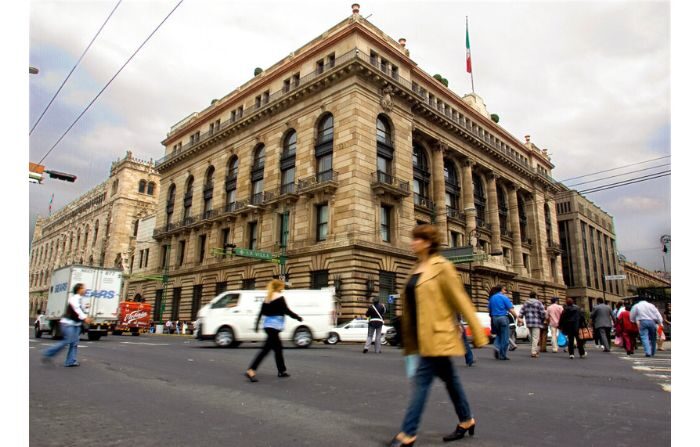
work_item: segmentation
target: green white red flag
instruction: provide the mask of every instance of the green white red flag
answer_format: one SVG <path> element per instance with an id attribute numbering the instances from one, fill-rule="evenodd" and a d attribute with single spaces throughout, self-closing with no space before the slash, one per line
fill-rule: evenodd
<path id="1" fill-rule="evenodd" d="M 471 74 L 472 72 L 472 65 L 471 54 L 469 37 L 468 26 L 468 20 L 467 18 L 466 31 L 466 71 Z"/>

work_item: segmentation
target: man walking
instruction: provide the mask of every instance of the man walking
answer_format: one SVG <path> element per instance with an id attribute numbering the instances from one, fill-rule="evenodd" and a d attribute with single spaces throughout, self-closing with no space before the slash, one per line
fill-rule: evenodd
<path id="1" fill-rule="evenodd" d="M 492 329 L 496 334 L 494 357 L 498 360 L 510 360 L 507 356 L 507 351 L 509 344 L 509 323 L 508 316 L 509 312 L 515 318 L 517 317 L 511 301 L 505 294 L 506 288 L 499 284 L 492 288 L 489 293 L 489 301 L 488 308 L 492 323 Z"/>
<path id="2" fill-rule="evenodd" d="M 613 325 L 613 313 L 611 308 L 606 304 L 602 298 L 597 298 L 597 304 L 593 309 L 590 316 L 599 339 L 604 348 L 604 352 L 610 352 L 610 339 L 611 329 Z"/>
<path id="3" fill-rule="evenodd" d="M 664 322 L 657 308 L 652 304 L 641 298 L 632 308 L 630 316 L 630 320 L 636 323 L 639 329 L 639 332 L 645 353 L 645 357 L 651 357 L 655 355 L 657 347 L 657 325 Z"/>
<path id="4" fill-rule="evenodd" d="M 540 332 L 544 326 L 545 316 L 545 310 L 543 304 L 538 300 L 535 291 L 531 292 L 528 300 L 523 304 L 518 317 L 518 324 L 522 325 L 523 318 L 530 335 L 531 345 L 531 358 L 539 358 L 539 350 Z"/>
<path id="5" fill-rule="evenodd" d="M 374 337 L 375 353 L 380 353 L 381 347 L 381 335 L 384 319 L 385 308 L 376 297 L 366 312 L 365 316 L 369 317 L 368 328 L 368 336 L 362 353 L 367 353 Z"/>
<path id="6" fill-rule="evenodd" d="M 52 358 L 60 352 L 64 347 L 68 346 L 68 350 L 64 364 L 65 367 L 77 367 L 81 365 L 77 360 L 78 345 L 83 322 L 88 323 L 92 323 L 92 319 L 88 317 L 83 308 L 82 299 L 86 292 L 86 289 L 82 283 L 77 283 L 73 289 L 73 293 L 68 300 L 68 304 L 65 312 L 60 321 L 63 339 L 47 349 L 43 353 L 42 362 L 46 363 L 50 363 Z"/>
<path id="7" fill-rule="evenodd" d="M 558 304 L 558 298 L 554 297 L 550 299 L 551 303 L 548 307 L 546 311 L 546 319 L 548 324 L 551 331 L 551 337 L 552 351 L 557 354 L 558 350 L 558 344 L 559 324 L 561 315 L 563 311 L 563 307 Z"/>

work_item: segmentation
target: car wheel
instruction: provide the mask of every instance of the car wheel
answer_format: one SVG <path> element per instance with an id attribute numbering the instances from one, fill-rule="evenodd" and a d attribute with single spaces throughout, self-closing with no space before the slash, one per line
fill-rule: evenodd
<path id="1" fill-rule="evenodd" d="M 223 327 L 218 330 L 214 338 L 215 344 L 220 347 L 225 348 L 233 346 L 235 342 L 235 339 L 233 331 L 230 327 Z"/>
<path id="2" fill-rule="evenodd" d="M 325 344 L 333 345 L 337 344 L 340 340 L 339 335 L 335 332 L 331 332 L 328 337 L 325 341 Z"/>
<path id="3" fill-rule="evenodd" d="M 311 345 L 312 341 L 312 335 L 310 330 L 306 327 L 303 326 L 296 329 L 293 336 L 293 342 L 297 347 L 302 348 L 307 348 Z"/>
<path id="4" fill-rule="evenodd" d="M 88 332 L 88 340 L 93 341 L 99 341 L 100 337 L 101 339 L 101 334 L 93 332 Z"/>
<path id="5" fill-rule="evenodd" d="M 41 338 L 42 334 L 42 332 L 39 328 L 39 325 L 35 325 L 34 336 L 36 338 Z"/>
<path id="6" fill-rule="evenodd" d="M 122 331 L 120 330 L 114 330 L 113 333 L 113 335 L 117 336 L 122 335 Z"/>

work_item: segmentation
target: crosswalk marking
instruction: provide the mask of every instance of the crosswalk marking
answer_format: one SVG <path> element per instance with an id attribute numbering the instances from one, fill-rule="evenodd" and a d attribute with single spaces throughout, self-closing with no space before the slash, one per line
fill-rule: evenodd
<path id="1" fill-rule="evenodd" d="M 634 371 L 638 371 L 648 377 L 656 383 L 661 386 L 662 390 L 671 393 L 671 361 L 670 352 L 667 356 L 663 354 L 653 357 L 631 357 L 620 353 L 618 357 L 628 362 Z"/>

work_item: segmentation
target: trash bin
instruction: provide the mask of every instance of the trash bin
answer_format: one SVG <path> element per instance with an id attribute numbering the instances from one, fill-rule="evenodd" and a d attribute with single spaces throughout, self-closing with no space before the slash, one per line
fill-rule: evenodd
<path id="1" fill-rule="evenodd" d="M 162 324 L 158 324 L 157 326 L 156 324 L 156 329 L 155 333 L 158 334 L 163 334 L 164 330 L 164 325 Z"/>

